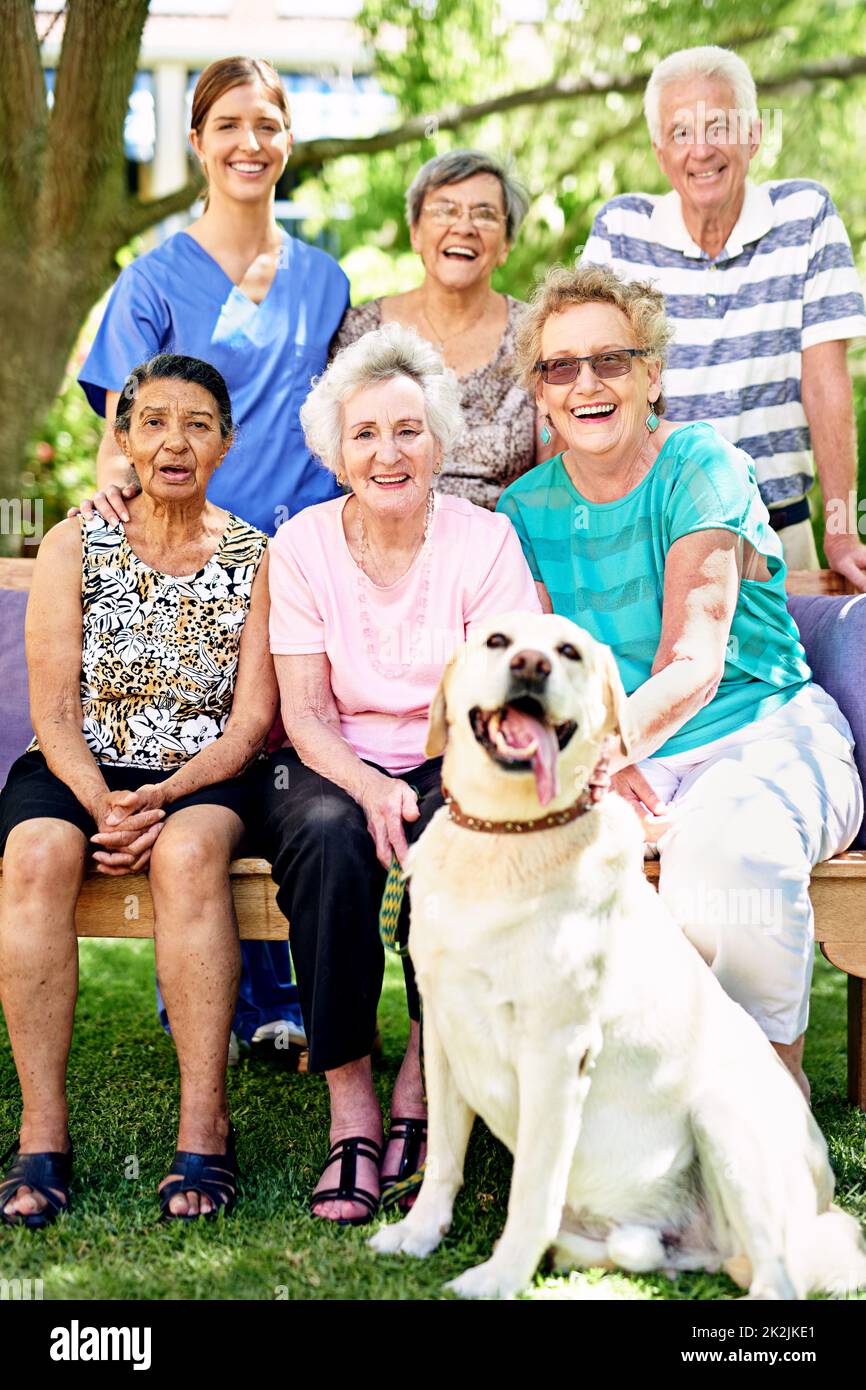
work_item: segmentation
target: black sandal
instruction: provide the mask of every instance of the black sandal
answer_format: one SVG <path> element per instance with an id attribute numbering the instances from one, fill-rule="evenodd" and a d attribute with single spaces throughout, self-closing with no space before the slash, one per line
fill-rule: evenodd
<path id="1" fill-rule="evenodd" d="M 403 1140 L 397 1174 L 381 1179 L 381 1203 L 384 1209 L 399 1204 L 401 1210 L 408 1211 L 412 1205 L 406 1201 L 407 1197 L 416 1195 L 423 1179 L 423 1165 L 419 1168 L 420 1149 L 427 1139 L 427 1119 L 392 1117 L 386 1145 L 393 1140 Z"/>
<path id="2" fill-rule="evenodd" d="M 236 1149 L 236 1132 L 230 1124 L 225 1154 L 200 1154 L 189 1151 L 176 1151 L 169 1174 L 172 1179 L 159 1190 L 160 1220 L 165 1221 L 191 1221 L 216 1219 L 222 1211 L 227 1215 L 234 1209 L 237 1196 L 238 1167 Z M 177 1214 L 170 1211 L 169 1203 L 176 1196 L 192 1191 L 207 1197 L 212 1203 L 212 1211 L 206 1212 Z"/>
<path id="3" fill-rule="evenodd" d="M 368 1223 L 375 1215 L 379 1206 L 379 1198 L 356 1185 L 357 1163 L 359 1156 L 372 1161 L 378 1169 L 382 1156 L 382 1146 L 362 1135 L 337 1141 L 331 1147 L 321 1173 L 323 1174 L 331 1163 L 339 1158 L 341 1162 L 339 1185 L 335 1188 L 330 1188 L 315 1192 L 310 1199 L 311 1214 L 316 1216 L 315 1207 L 324 1202 L 335 1200 L 358 1202 L 366 1208 L 366 1215 L 347 1218 L 338 1218 L 332 1224 L 358 1226 Z"/>
<path id="4" fill-rule="evenodd" d="M 42 1229 L 53 1223 L 61 1212 L 70 1210 L 69 1186 L 73 1157 L 71 1141 L 67 1152 L 51 1151 L 21 1154 L 16 1143 L 3 1157 L 4 1164 L 13 1154 L 17 1156 L 0 1184 L 0 1217 L 5 1224 L 11 1226 L 22 1225 L 31 1230 Z M 7 1215 L 5 1208 L 20 1187 L 26 1185 L 45 1199 L 47 1206 L 41 1211 L 25 1215 Z M 57 1198 L 56 1192 L 64 1194 L 65 1202 Z"/>

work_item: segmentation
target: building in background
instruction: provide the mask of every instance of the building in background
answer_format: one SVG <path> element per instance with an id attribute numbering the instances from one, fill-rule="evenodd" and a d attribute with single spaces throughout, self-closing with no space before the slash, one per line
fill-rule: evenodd
<path id="1" fill-rule="evenodd" d="M 130 189 L 147 199 L 170 193 L 185 183 L 194 167 L 188 139 L 192 93 L 199 75 L 212 60 L 238 54 L 267 58 L 278 69 L 289 93 L 295 139 L 299 142 L 316 138 L 371 135 L 391 123 L 396 105 L 370 74 L 371 58 L 353 21 L 360 8 L 360 0 L 151 0 L 125 126 L 125 142 Z M 47 86 L 51 92 L 63 34 L 62 0 L 37 0 L 37 26 L 41 35 L 48 31 L 43 47 Z M 296 234 L 307 211 L 291 197 L 291 162 L 277 190 L 277 218 Z M 145 240 L 152 245 L 188 222 L 201 209 L 194 208 L 152 230 Z"/>

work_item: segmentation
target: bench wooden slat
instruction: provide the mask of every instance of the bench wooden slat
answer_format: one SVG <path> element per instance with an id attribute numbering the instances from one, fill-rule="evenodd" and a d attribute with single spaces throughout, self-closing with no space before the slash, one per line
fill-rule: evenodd
<path id="1" fill-rule="evenodd" d="M 858 878 L 866 879 L 866 851 L 856 850 L 844 852 L 815 866 L 812 871 L 812 879 Z"/>
<path id="2" fill-rule="evenodd" d="M 152 903 L 146 874 L 107 876 L 91 872 L 85 879 L 76 909 L 76 929 L 79 937 L 98 937 L 144 939 L 152 938 L 154 922 Z M 251 858 L 234 861 L 230 867 L 231 885 L 241 940 L 288 941 L 288 923 L 276 904 L 276 888 L 266 861 Z"/>
<path id="3" fill-rule="evenodd" d="M 849 1102 L 866 1112 L 866 981 L 850 974 L 847 981 L 847 1078 L 848 1084 L 847 1093 Z"/>
<path id="4" fill-rule="evenodd" d="M 106 876 L 91 870 L 85 877 L 76 908 L 76 930 L 79 937 L 99 937 L 119 939 L 149 939 L 153 937 L 153 910 L 147 875 L 143 873 L 121 876 Z M 232 862 L 230 869 L 231 884 L 241 940 L 288 941 L 288 922 L 276 905 L 276 890 L 267 861 L 254 858 L 242 858 Z M 0 860 L 0 892 L 2 892 L 2 860 Z"/>
<path id="5" fill-rule="evenodd" d="M 815 918 L 815 939 L 819 944 L 832 943 L 844 946 L 849 965 L 842 966 L 841 961 L 834 959 L 833 963 L 861 978 L 866 978 L 866 851 L 849 851 L 813 867 L 810 892 Z M 644 865 L 646 876 L 654 885 L 659 881 L 659 860 L 649 860 Z"/>
<path id="6" fill-rule="evenodd" d="M 786 579 L 786 590 L 789 595 L 821 595 L 852 594 L 858 592 L 849 580 L 833 571 L 825 570 L 789 570 Z"/>

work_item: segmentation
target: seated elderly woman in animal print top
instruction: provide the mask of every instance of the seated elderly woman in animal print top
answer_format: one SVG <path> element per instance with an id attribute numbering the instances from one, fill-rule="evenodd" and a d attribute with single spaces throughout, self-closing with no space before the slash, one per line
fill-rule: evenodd
<path id="1" fill-rule="evenodd" d="M 4 856 L 4 887 L 0 925 L 2 999 L 22 1091 L 23 1108 L 18 1155 L 0 1187 L 0 1215 L 6 1224 L 45 1227 L 68 1205 L 72 1161 L 65 1082 L 77 989 L 75 908 L 90 850 L 100 873 L 122 875 L 149 867 L 158 969 L 178 1054 L 182 1086 L 178 1151 L 159 1195 L 164 1219 L 196 1219 L 231 1208 L 235 1201 L 236 1163 L 225 1090 L 225 1064 L 239 976 L 239 948 L 227 867 L 245 828 L 251 773 L 244 773 L 263 746 L 277 710 L 276 683 L 268 647 L 267 540 L 257 529 L 206 500 L 206 485 L 233 440 L 231 406 L 224 380 L 214 368 L 193 358 L 160 354 L 131 374 L 119 398 L 114 432 L 143 489 L 128 504 L 129 520 L 116 530 L 99 517 L 66 519 L 48 533 L 39 551 L 27 619 L 27 651 L 35 742 L 13 766 L 0 799 L 0 851 Z"/>

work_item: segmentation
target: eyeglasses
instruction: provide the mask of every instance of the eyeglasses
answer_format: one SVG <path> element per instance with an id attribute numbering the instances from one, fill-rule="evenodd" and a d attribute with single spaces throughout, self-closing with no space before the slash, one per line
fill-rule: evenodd
<path id="1" fill-rule="evenodd" d="M 559 357 L 538 361 L 535 366 L 545 384 L 572 384 L 578 378 L 582 362 L 588 362 L 594 375 L 602 380 L 623 376 L 631 371 L 633 358 L 645 355 L 643 349 L 630 348 L 577 357 Z"/>
<path id="2" fill-rule="evenodd" d="M 425 206 L 422 211 L 423 215 L 439 225 L 454 224 L 466 211 L 473 226 L 480 230 L 492 230 L 506 220 L 506 216 L 491 206 L 482 204 L 466 209 L 461 205 L 453 202 L 439 201 Z"/>

